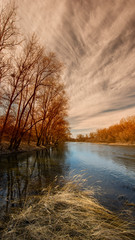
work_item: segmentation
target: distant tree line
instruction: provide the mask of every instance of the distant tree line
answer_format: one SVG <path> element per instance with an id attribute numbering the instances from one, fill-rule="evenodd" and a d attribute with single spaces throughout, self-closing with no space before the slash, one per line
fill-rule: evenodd
<path id="1" fill-rule="evenodd" d="M 84 141 L 104 143 L 118 143 L 116 142 L 125 143 L 135 143 L 135 116 L 129 116 L 131 117 L 124 118 L 117 124 L 111 126 L 107 128 L 99 129 L 95 132 L 92 132 L 88 135 L 83 135 L 81 134 L 77 135 L 76 141 Z"/>
<path id="2" fill-rule="evenodd" d="M 5 140 L 9 141 L 9 149 L 17 149 L 22 141 L 26 141 L 30 144 L 30 141 L 36 141 L 37 145 L 44 145 L 52 143 L 56 144 L 60 141 L 64 141 L 67 137 L 69 133 L 69 129 L 68 122 L 66 121 L 68 101 L 61 78 L 63 64 L 58 61 L 54 53 L 48 52 L 40 45 L 37 37 L 33 35 L 27 39 L 23 40 L 19 30 L 16 26 L 16 7 L 10 3 L 3 8 L 0 13 L 0 143 Z"/>

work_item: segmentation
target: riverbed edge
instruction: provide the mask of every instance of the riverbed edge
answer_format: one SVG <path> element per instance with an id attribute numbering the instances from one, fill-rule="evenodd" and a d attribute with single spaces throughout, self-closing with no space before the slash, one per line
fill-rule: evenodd
<path id="1" fill-rule="evenodd" d="M 22 143 L 20 147 L 19 146 L 18 150 L 10 150 L 8 149 L 8 145 L 5 141 L 4 143 L 0 145 L 0 156 L 16 154 L 21 153 L 37 151 L 42 150 L 49 150 L 50 147 L 54 147 L 52 145 L 40 146 L 38 146 L 34 143 L 32 143 L 29 145 L 25 143 Z M 117 142 L 119 143 L 114 143 L 98 142 L 90 142 L 86 141 L 88 142 L 80 142 L 83 143 L 89 143 L 99 145 L 117 146 L 122 146 L 135 147 L 135 143 L 123 143 Z"/>
<path id="2" fill-rule="evenodd" d="M 103 145 L 116 146 L 128 146 L 135 147 L 135 143 L 128 143 L 130 142 L 126 143 L 122 143 L 118 142 L 113 143 L 101 142 L 97 142 L 83 141 L 69 141 L 71 142 L 75 142 L 86 143 L 97 144 L 95 145 L 99 144 L 97 145 Z"/>
<path id="3" fill-rule="evenodd" d="M 9 150 L 8 147 L 9 146 L 7 142 L 5 142 L 1 144 L 0 147 L 0 156 L 10 155 L 22 153 L 29 152 L 37 151 L 42 150 L 50 150 L 48 149 L 53 146 L 50 145 L 44 146 L 38 146 L 34 143 L 32 143 L 29 145 L 25 143 L 22 143 L 20 147 L 19 146 L 18 150 Z"/>
<path id="4" fill-rule="evenodd" d="M 119 143 L 121 142 L 116 143 L 112 143 L 100 142 L 92 142 L 94 143 L 91 142 L 89 143 L 103 145 L 116 146 L 128 146 L 135 147 L 135 143 Z"/>

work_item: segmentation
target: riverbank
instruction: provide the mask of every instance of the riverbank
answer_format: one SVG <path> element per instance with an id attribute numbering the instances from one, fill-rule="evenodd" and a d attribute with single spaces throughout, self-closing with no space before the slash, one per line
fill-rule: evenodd
<path id="1" fill-rule="evenodd" d="M 48 150 L 50 146 L 37 146 L 35 142 L 31 142 L 28 146 L 28 144 L 24 142 L 22 142 L 19 148 L 17 149 L 19 150 L 10 150 L 8 149 L 9 145 L 9 143 L 5 141 L 5 142 L 0 145 L 0 156 L 3 155 L 8 155 L 18 153 L 29 152 L 36 151 L 44 149 L 47 149 Z"/>
<path id="2" fill-rule="evenodd" d="M 36 151 L 44 149 L 48 150 L 51 147 L 49 146 L 53 147 L 53 145 L 43 146 L 37 146 L 35 142 L 31 142 L 28 146 L 28 144 L 24 142 L 22 142 L 19 148 L 17 149 L 19 150 L 10 150 L 8 149 L 9 145 L 9 143 L 5 141 L 5 142 L 0 145 L 0 156 L 3 155 L 8 155 L 18 153 L 27 152 Z M 119 146 L 130 146 L 135 147 L 135 143 L 119 143 L 121 142 L 114 143 L 98 142 L 91 142 L 87 141 L 87 143 L 85 140 L 85 143 L 98 144 L 102 145 Z M 74 141 L 72 142 L 76 142 L 78 141 Z"/>
<path id="3" fill-rule="evenodd" d="M 92 142 L 95 144 L 108 145 L 114 146 L 112 145 L 117 146 L 134 146 L 135 148 L 135 143 L 131 143 L 129 142 L 125 143 L 117 142 L 112 143 L 102 142 Z M 90 143 L 92 143 L 91 141 Z"/>
<path id="4" fill-rule="evenodd" d="M 135 147 L 135 143 L 128 142 L 124 143 L 120 142 L 113 142 L 115 143 L 111 142 L 97 142 L 83 141 L 71 141 L 74 142 L 78 142 L 87 143 L 96 144 L 105 145 L 109 145 L 114 146 L 112 145 L 117 146 L 131 146 Z"/>
<path id="5" fill-rule="evenodd" d="M 10 220 L 8 224 L 5 223 L 5 227 L 3 230 L 1 238 L 2 240 L 17 239 L 15 240 L 26 239 L 40 240 L 42 239 L 46 240 L 51 239 L 49 240 L 57 239 L 55 240 L 63 239 L 84 240 L 88 239 L 99 240 L 109 240 L 133 240 L 135 236 L 135 230 L 128 224 L 128 219 L 124 220 L 114 214 L 99 204 L 93 196 L 93 192 L 87 190 L 81 191 L 76 184 L 72 182 L 68 182 L 62 187 L 57 186 L 52 188 L 49 185 L 49 188 L 44 190 L 42 196 L 33 198 L 29 200 L 21 211 L 11 216 Z"/>

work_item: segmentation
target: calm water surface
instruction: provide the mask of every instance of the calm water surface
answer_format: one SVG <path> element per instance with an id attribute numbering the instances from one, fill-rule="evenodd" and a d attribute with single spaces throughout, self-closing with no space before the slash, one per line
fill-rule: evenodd
<path id="1" fill-rule="evenodd" d="M 110 209 L 118 211 L 125 207 L 125 203 L 135 203 L 135 147 L 121 146 L 111 146 L 86 143 L 66 143 L 64 146 L 56 150 L 51 150 L 49 154 L 45 151 L 21 154 L 9 156 L 2 156 L 0 159 L 0 204 L 1 216 L 3 216 L 18 205 L 22 206 L 27 197 L 40 193 L 44 187 L 56 180 L 57 175 L 57 182 L 64 176 L 67 179 L 72 175 L 84 172 L 88 182 L 84 184 L 90 187 L 94 187 L 95 195 L 102 204 Z"/>

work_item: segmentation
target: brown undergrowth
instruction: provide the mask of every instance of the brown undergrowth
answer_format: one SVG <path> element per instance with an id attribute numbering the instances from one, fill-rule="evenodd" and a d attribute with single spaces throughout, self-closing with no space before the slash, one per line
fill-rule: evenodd
<path id="1" fill-rule="evenodd" d="M 4 240 L 10 240 L 15 239 L 20 240 L 24 239 L 29 240 L 29 239 L 36 240 L 57 240 L 62 239 L 84 240 L 88 239 L 97 240 L 124 240 L 135 239 L 135 231 L 131 229 L 128 223 L 122 220 L 110 211 L 106 209 L 102 206 L 94 199 L 92 191 L 84 190 L 83 192 L 79 187 L 78 189 L 78 184 L 71 182 L 67 182 L 64 186 L 50 187 L 44 190 L 43 194 L 44 195 L 29 201 L 24 207 L 19 214 L 12 215 L 11 219 L 3 233 L 2 238 Z"/>

